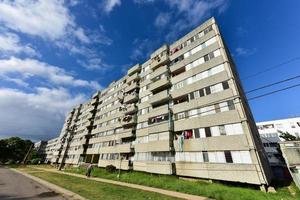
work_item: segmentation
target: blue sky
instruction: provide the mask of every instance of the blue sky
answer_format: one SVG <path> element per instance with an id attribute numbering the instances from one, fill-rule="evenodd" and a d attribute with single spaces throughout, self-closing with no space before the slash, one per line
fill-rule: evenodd
<path id="1" fill-rule="evenodd" d="M 138 63 L 143 63 L 152 51 L 159 47 L 164 43 L 170 43 L 181 37 L 212 16 L 216 18 L 224 38 L 235 61 L 245 90 L 253 89 L 262 85 L 300 74 L 300 58 L 276 68 L 270 71 L 251 78 L 244 79 L 248 76 L 300 56 L 300 14 L 298 10 L 300 6 L 300 2 L 295 0 L 287 1 L 280 0 L 276 1 L 267 0 L 263 1 L 253 0 L 236 1 L 224 0 L 211 1 L 207 0 L 122 0 L 89 1 L 77 0 L 61 1 L 57 0 L 45 1 L 41 0 L 11 1 L 0 0 L 0 138 L 15 135 L 35 140 L 48 139 L 56 136 L 62 127 L 65 115 L 73 106 L 83 102 L 91 96 L 95 91 L 105 87 L 112 81 L 121 78 L 128 68 Z M 300 112 L 299 87 L 249 102 L 255 119 L 259 121 L 299 116 Z M 249 94 L 249 98 L 266 92 L 297 83 L 299 79 L 278 86 Z"/>

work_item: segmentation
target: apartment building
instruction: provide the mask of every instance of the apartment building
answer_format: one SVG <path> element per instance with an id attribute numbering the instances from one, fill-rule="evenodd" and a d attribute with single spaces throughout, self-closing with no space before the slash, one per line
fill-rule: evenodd
<path id="1" fill-rule="evenodd" d="M 262 141 L 270 164 L 273 170 L 274 175 L 277 177 L 289 177 L 288 169 L 285 162 L 281 151 L 279 143 L 286 141 L 280 137 L 283 133 L 287 132 L 295 137 L 299 139 L 300 135 L 300 117 L 296 117 L 292 118 L 283 119 L 268 121 L 260 122 L 256 123 Z"/>
<path id="2" fill-rule="evenodd" d="M 85 142 L 87 149 L 72 152 L 66 146 L 63 156 L 69 158 L 62 162 L 78 165 L 79 161 L 96 163 L 100 167 L 113 165 L 124 170 L 134 170 L 162 174 L 175 174 L 179 176 L 238 182 L 260 185 L 266 185 L 270 182 L 271 174 L 266 155 L 233 62 L 225 45 L 214 18 L 213 17 L 171 45 L 164 45 L 152 53 L 149 59 L 142 64 L 138 64 L 129 69 L 126 75 L 119 80 L 113 82 L 105 89 L 94 96 L 90 104 L 94 106 L 94 113 L 89 120 L 92 125 L 88 132 Z M 79 126 L 80 113 L 68 127 Z M 68 146 L 78 147 L 76 141 Z M 76 138 L 81 137 L 80 132 Z"/>
<path id="3" fill-rule="evenodd" d="M 55 157 L 56 152 L 57 154 L 57 145 L 59 145 L 59 138 L 53 138 L 55 139 L 50 139 L 52 140 L 47 141 L 47 144 L 45 148 L 45 163 L 54 163 L 56 162 Z"/>

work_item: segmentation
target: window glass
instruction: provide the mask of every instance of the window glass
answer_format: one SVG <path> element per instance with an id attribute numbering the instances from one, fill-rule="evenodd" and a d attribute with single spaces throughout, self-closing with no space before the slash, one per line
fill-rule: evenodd
<path id="1" fill-rule="evenodd" d="M 228 103 L 226 102 L 221 102 L 223 103 L 219 103 L 220 108 L 221 112 L 228 111 L 229 110 L 228 105 Z"/>
<path id="2" fill-rule="evenodd" d="M 229 151 L 224 151 L 225 159 L 226 159 L 226 163 L 233 163 L 232 156 L 231 157 L 231 152 Z"/>
<path id="3" fill-rule="evenodd" d="M 210 127 L 206 127 L 205 130 L 205 136 L 207 137 L 211 137 L 212 136 L 211 132 Z"/>
<path id="4" fill-rule="evenodd" d="M 201 152 L 203 153 L 203 162 L 209 162 L 208 152 L 206 151 Z"/>
<path id="5" fill-rule="evenodd" d="M 221 163 L 226 163 L 224 152 L 216 152 L 216 162 Z"/>
<path id="6" fill-rule="evenodd" d="M 215 163 L 216 161 L 216 156 L 215 152 L 208 152 L 208 156 L 209 162 Z"/>
<path id="7" fill-rule="evenodd" d="M 243 130 L 242 125 L 241 123 L 237 123 L 232 125 L 233 126 L 234 134 L 243 134 Z"/>
<path id="8" fill-rule="evenodd" d="M 214 126 L 216 127 L 211 127 L 211 132 L 212 136 L 220 136 L 220 131 L 218 126 Z"/>
<path id="9" fill-rule="evenodd" d="M 205 138 L 206 136 L 205 129 L 203 128 L 201 128 L 199 129 L 200 133 L 200 138 Z"/>
<path id="10" fill-rule="evenodd" d="M 194 129 L 194 137 L 196 138 L 200 138 L 200 134 L 199 129 Z"/>
<path id="11" fill-rule="evenodd" d="M 251 156 L 249 151 L 240 151 L 240 154 L 242 159 L 242 163 L 249 164 L 251 164 L 252 163 Z"/>

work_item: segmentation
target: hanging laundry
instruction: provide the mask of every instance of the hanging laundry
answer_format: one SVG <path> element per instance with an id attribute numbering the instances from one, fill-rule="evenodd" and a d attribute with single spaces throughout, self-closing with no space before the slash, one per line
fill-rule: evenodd
<path id="1" fill-rule="evenodd" d="M 184 135 L 183 134 L 179 136 L 178 137 L 178 141 L 177 139 L 178 143 L 179 151 L 182 152 L 183 152 L 184 139 Z"/>

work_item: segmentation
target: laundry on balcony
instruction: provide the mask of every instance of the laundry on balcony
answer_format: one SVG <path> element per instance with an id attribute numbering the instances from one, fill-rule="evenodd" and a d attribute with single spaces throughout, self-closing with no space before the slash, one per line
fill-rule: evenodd
<path id="1" fill-rule="evenodd" d="M 184 137 L 183 134 L 179 136 L 178 137 L 178 141 L 177 139 L 178 143 L 179 151 L 182 152 L 183 152 L 184 141 Z"/>
<path id="2" fill-rule="evenodd" d="M 132 118 L 132 116 L 130 115 L 128 115 L 123 118 L 123 122 L 129 122 Z"/>
<path id="3" fill-rule="evenodd" d="M 192 130 L 186 130 L 182 132 L 182 134 L 184 137 L 184 139 L 188 139 L 193 138 L 193 134 Z"/>

